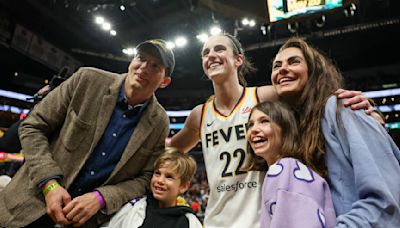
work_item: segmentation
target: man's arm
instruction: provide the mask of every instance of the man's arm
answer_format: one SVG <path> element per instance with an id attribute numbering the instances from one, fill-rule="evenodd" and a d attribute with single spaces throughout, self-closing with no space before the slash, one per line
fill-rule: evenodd
<path id="1" fill-rule="evenodd" d="M 171 141 L 167 143 L 167 146 L 174 147 L 185 153 L 191 150 L 197 144 L 199 140 L 201 119 L 202 109 L 203 105 L 198 105 L 192 110 L 190 114 L 186 120 L 183 128 L 176 134 L 172 137 Z"/>
<path id="2" fill-rule="evenodd" d="M 62 209 L 64 205 L 66 205 L 71 201 L 71 197 L 67 191 L 67 190 L 62 187 L 62 186 L 58 184 L 57 180 L 52 179 L 47 182 L 42 188 L 42 190 L 43 194 L 44 192 L 47 209 L 47 213 L 55 223 L 60 224 L 69 224 L 71 223 L 64 214 Z"/>
<path id="3" fill-rule="evenodd" d="M 23 151 L 24 151 L 25 163 L 29 170 L 29 176 L 32 182 L 32 185 L 38 185 L 43 180 L 53 176 L 62 176 L 63 174 L 61 169 L 50 153 L 50 137 L 57 134 L 62 124 L 64 123 L 68 108 L 75 86 L 79 79 L 75 76 L 80 73 L 77 73 L 50 93 L 42 101 L 37 104 L 29 115 L 22 122 L 19 130 L 19 134 Z"/>
<path id="4" fill-rule="evenodd" d="M 28 168 L 32 186 L 38 186 L 41 190 L 45 189 L 57 180 L 50 180 L 49 177 L 62 177 L 63 173 L 57 162 L 53 158 L 53 156 L 50 152 L 49 136 L 59 133 L 57 131 L 65 120 L 68 107 L 75 85 L 78 81 L 77 76 L 80 73 L 77 73 L 49 94 L 47 97 L 37 104 L 28 117 L 22 121 L 19 131 L 22 148 L 24 152 L 25 164 Z M 71 198 L 67 191 L 63 187 L 59 186 L 47 194 L 45 198 L 47 210 L 47 212 L 54 222 L 61 224 L 69 224 L 62 212 L 62 207 L 69 202 Z"/>

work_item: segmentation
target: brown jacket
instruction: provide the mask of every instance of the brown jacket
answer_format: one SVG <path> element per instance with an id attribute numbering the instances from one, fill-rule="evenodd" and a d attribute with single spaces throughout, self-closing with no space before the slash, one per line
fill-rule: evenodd
<path id="1" fill-rule="evenodd" d="M 0 226 L 9 227 L 19 227 L 28 225 L 46 213 L 46 207 L 43 195 L 37 185 L 42 180 L 51 176 L 58 175 L 63 177 L 60 183 L 67 189 L 76 177 L 100 139 L 107 125 L 115 107 L 119 91 L 126 75 L 119 75 L 92 68 L 81 68 L 68 80 L 53 91 L 42 101 L 38 104 L 22 124 L 20 131 L 21 141 L 26 160 L 24 164 L 16 174 L 10 183 L 0 194 Z M 153 95 L 134 132 L 122 156 L 109 178 L 98 189 L 104 197 L 106 204 L 106 208 L 94 216 L 85 226 L 94 227 L 108 219 L 109 215 L 114 213 L 126 202 L 133 198 L 144 194 L 152 174 L 154 160 L 165 147 L 165 139 L 169 130 L 169 122 L 165 111 Z"/>

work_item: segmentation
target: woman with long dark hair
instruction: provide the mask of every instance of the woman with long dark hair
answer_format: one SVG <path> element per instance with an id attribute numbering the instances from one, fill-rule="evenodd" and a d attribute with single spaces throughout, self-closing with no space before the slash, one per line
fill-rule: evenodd
<path id="1" fill-rule="evenodd" d="M 334 93 L 338 88 L 342 88 L 343 77 L 331 60 L 300 38 L 290 38 L 280 49 L 273 62 L 271 79 L 280 99 L 291 106 L 295 110 L 300 132 L 300 150 L 303 162 L 329 181 L 337 217 L 337 227 L 400 227 L 400 182 L 398 177 L 400 172 L 400 151 L 386 131 L 373 117 L 366 115 L 362 110 L 354 111 L 342 107 L 343 100 L 337 99 Z"/>

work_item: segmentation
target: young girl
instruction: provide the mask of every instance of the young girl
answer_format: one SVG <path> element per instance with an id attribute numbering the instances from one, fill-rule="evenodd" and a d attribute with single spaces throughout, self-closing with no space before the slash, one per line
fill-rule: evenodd
<path id="1" fill-rule="evenodd" d="M 295 109 L 301 135 L 300 151 L 303 155 L 305 164 L 328 179 L 337 216 L 337 227 L 400 227 L 400 182 L 398 177 L 400 172 L 400 151 L 386 131 L 373 117 L 365 115 L 363 111 L 354 111 L 342 107 L 342 100 L 337 99 L 333 92 L 342 86 L 343 77 L 337 69 L 328 58 L 299 38 L 291 38 L 281 47 L 272 64 L 271 80 L 281 100 L 288 104 Z"/>
<path id="2" fill-rule="evenodd" d="M 263 185 L 261 207 L 260 227 L 264 228 L 281 227 L 289 228 L 294 227 L 334 227 L 335 223 L 335 213 L 333 206 L 331 195 L 327 182 L 319 175 L 311 169 L 302 163 L 302 154 L 298 148 L 298 130 L 295 117 L 291 111 L 285 104 L 278 102 L 265 102 L 257 105 L 252 109 L 248 123 L 247 138 L 250 146 L 248 150 L 251 156 L 249 168 L 258 170 L 263 169 L 268 169 Z M 265 161 L 263 165 L 256 156 L 262 157 Z"/>

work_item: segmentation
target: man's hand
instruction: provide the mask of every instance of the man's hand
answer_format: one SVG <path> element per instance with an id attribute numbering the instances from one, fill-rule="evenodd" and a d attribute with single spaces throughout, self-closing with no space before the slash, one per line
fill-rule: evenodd
<path id="1" fill-rule="evenodd" d="M 350 91 L 342 89 L 338 89 L 335 93 L 338 97 L 339 98 L 348 98 L 348 99 L 345 103 L 344 101 L 344 106 L 346 107 L 350 106 L 353 110 L 365 109 L 365 113 L 367 114 L 371 114 L 372 113 L 374 109 L 373 107 L 368 100 L 368 98 L 363 95 L 361 91 Z"/>
<path id="2" fill-rule="evenodd" d="M 63 208 L 63 212 L 66 216 L 66 218 L 70 221 L 72 221 L 74 227 L 77 227 L 82 225 L 87 221 L 95 214 L 100 210 L 100 205 L 96 196 L 93 192 L 90 192 L 75 198 Z"/>
<path id="3" fill-rule="evenodd" d="M 56 186 L 53 190 L 49 191 L 45 197 L 46 204 L 47 208 L 47 213 L 55 223 L 60 224 L 70 224 L 70 223 L 64 215 L 62 210 L 63 206 L 68 204 L 71 200 L 71 197 L 67 191 L 61 186 Z M 49 180 L 51 181 L 47 182 L 43 189 L 45 189 L 50 185 L 56 182 L 56 180 Z"/>

